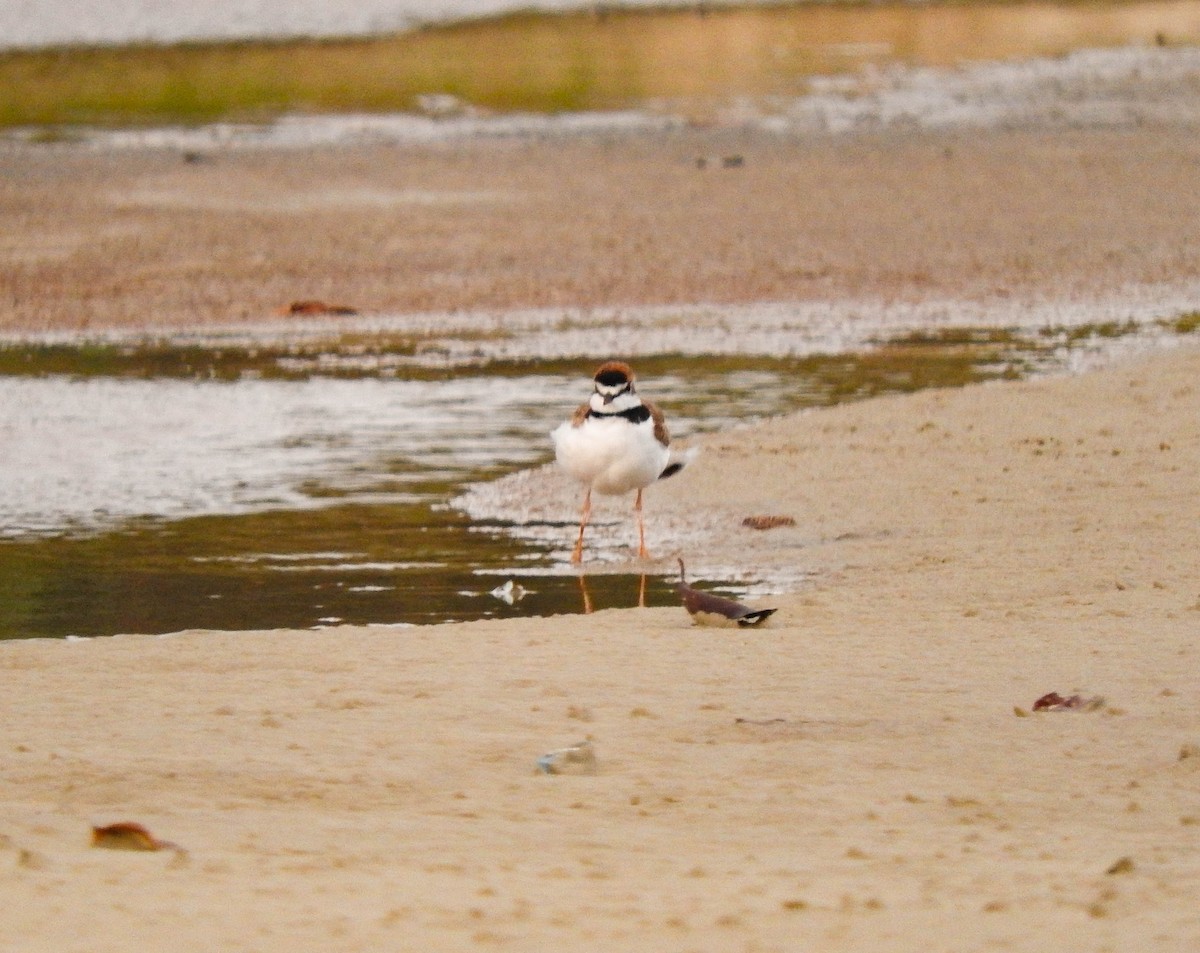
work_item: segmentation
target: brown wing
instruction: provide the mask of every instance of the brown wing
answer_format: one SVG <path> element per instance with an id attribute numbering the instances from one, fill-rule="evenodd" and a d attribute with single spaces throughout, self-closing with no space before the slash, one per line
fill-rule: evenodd
<path id="1" fill-rule="evenodd" d="M 584 404 L 580 405 L 574 413 L 571 419 L 572 427 L 577 428 L 583 424 L 587 417 L 590 410 L 590 404 L 585 402 Z"/>
<path id="2" fill-rule="evenodd" d="M 683 603 L 687 611 L 692 614 L 701 613 L 709 613 L 723 616 L 732 620 L 736 620 L 751 610 L 747 607 L 735 601 L 709 593 L 689 587 L 677 587 L 681 594 Z"/>
<path id="3" fill-rule="evenodd" d="M 663 413 L 655 404 L 643 400 L 642 403 L 649 411 L 654 424 L 654 434 L 659 443 L 664 447 L 669 446 L 670 438 Z"/>

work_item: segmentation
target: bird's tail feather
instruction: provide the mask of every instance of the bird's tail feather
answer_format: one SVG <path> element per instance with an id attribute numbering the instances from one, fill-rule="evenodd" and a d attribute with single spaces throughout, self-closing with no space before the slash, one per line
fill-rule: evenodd
<path id="1" fill-rule="evenodd" d="M 675 475 L 683 469 L 695 458 L 699 451 L 699 448 L 690 448 L 669 461 L 667 465 L 660 474 L 658 479 L 662 480 Z"/>
<path id="2" fill-rule="evenodd" d="M 748 613 L 736 620 L 739 627 L 750 627 L 759 625 L 775 612 L 775 607 L 770 609 L 756 610 Z"/>

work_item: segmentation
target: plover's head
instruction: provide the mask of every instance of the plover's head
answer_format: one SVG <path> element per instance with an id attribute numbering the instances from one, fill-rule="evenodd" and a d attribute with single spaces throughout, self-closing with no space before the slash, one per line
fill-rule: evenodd
<path id="1" fill-rule="evenodd" d="M 634 390 L 634 374 L 631 368 L 626 363 L 615 361 L 610 361 L 601 365 L 594 374 L 595 392 L 601 397 L 604 404 L 610 404 L 618 397 L 624 394 L 632 394 Z"/>

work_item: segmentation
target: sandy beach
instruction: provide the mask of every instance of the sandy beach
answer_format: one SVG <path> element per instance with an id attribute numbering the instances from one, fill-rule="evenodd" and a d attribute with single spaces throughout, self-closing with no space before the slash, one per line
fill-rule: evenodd
<path id="1" fill-rule="evenodd" d="M 615 609 L 584 615 L 399 629 L 182 633 L 0 643 L 6 702 L 0 778 L 0 949 L 32 953 L 153 951 L 610 950 L 762 951 L 1195 950 L 1200 943 L 1200 830 L 1196 550 L 1200 348 L 1189 342 L 1091 373 L 871 400 L 705 437 L 698 462 L 648 495 L 651 534 L 686 540 L 689 563 L 790 567 L 799 581 L 765 630 L 694 628 L 682 609 Z M 296 297 L 324 297 L 372 311 L 776 300 L 943 299 L 1027 308 L 1041 301 L 1170 301 L 1194 286 L 1200 267 L 1200 144 L 1188 124 L 1133 123 L 1118 126 L 879 132 L 809 140 L 720 127 L 629 136 L 224 153 L 187 162 L 175 151 L 10 145 L 0 151 L 5 332 L 208 325 L 261 320 Z M 175 846 L 145 853 L 91 847 L 92 826 L 130 821 Z M 597 755 L 594 774 L 539 774 L 539 756 L 589 738 Z M 550 469 L 522 478 L 550 507 L 576 493 Z M 759 532 L 740 525 L 753 514 L 791 515 L 797 525 Z M 1091 703 L 1078 710 L 1032 711 L 1050 691 Z"/>
<path id="2" fill-rule="evenodd" d="M 2 947 L 20 951 L 381 949 L 1040 950 L 1055 937 L 1082 949 L 1192 950 L 1200 940 L 1196 723 L 1198 606 L 1194 534 L 1200 443 L 1195 391 L 1200 352 L 1192 348 L 1089 375 L 875 401 L 786 419 L 705 447 L 705 460 L 653 494 L 659 517 L 698 511 L 719 530 L 707 558 L 787 559 L 819 572 L 814 583 L 782 600 L 772 628 L 751 631 L 693 628 L 682 609 L 615 610 L 575 616 L 406 629 L 228 633 L 13 643 L 0 647 L 5 679 Z M 122 853 L 89 847 L 90 825 L 135 820 L 187 852 Z M 594 776 L 537 774 L 539 755 L 590 737 L 598 758 Z M 1031 712 L 1033 702 L 1050 691 L 1105 699 L 1098 711 Z M 737 522 L 764 509 L 796 516 L 798 527 L 757 533 Z"/>

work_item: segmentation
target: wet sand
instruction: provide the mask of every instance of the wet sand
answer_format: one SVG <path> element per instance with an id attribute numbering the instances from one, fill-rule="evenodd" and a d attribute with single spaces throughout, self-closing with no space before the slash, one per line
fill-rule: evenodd
<path id="1" fill-rule="evenodd" d="M 405 629 L 186 634 L 0 644 L 5 694 L 0 946 L 24 951 L 498 949 L 940 951 L 1044 948 L 1194 950 L 1200 942 L 1197 692 L 1196 473 L 1200 471 L 1199 350 L 1192 345 L 1085 375 L 922 393 L 812 412 L 706 438 L 698 462 L 648 495 L 650 542 L 666 560 L 680 539 L 692 564 L 789 565 L 809 581 L 782 598 L 771 628 L 748 632 L 693 628 L 680 608 Z M 326 296 L 377 309 L 779 298 L 867 293 L 901 299 L 1066 300 L 1078 295 L 1165 297 L 1196 280 L 1197 139 L 1179 126 L 870 135 L 791 142 L 717 129 L 608 141 L 486 142 L 459 149 L 332 149 L 296 157 L 248 153 L 185 165 L 176 154 L 97 155 L 65 150 L 3 152 L 6 218 L 22 223 L 17 283 L 5 295 L 6 330 L 254 320 L 296 296 Z M 88 846 L 91 824 L 136 820 L 185 851 L 117 852 Z M 538 775 L 538 755 L 590 736 L 598 756 L 594 776 Z M 1096 710 L 1032 713 L 1033 701 L 1050 691 L 1105 699 Z M 523 478 L 548 508 L 574 492 L 548 469 Z M 740 520 L 756 513 L 794 516 L 797 526 L 757 533 Z M 696 169 L 696 155 L 737 155 L 741 167 Z"/>
<path id="2" fill-rule="evenodd" d="M 847 298 L 899 303 L 937 299 L 982 302 L 1019 311 L 1045 299 L 1093 301 L 1200 283 L 1199 140 L 1192 125 L 1119 128 L 982 130 L 802 137 L 723 128 L 514 140 L 491 138 L 445 144 L 219 152 L 189 163 L 174 149 L 99 151 L 69 146 L 10 146 L 0 150 L 0 332 L 144 327 L 187 328 L 269 320 L 293 301 L 313 298 L 374 313 L 781 301 L 837 303 Z"/>

